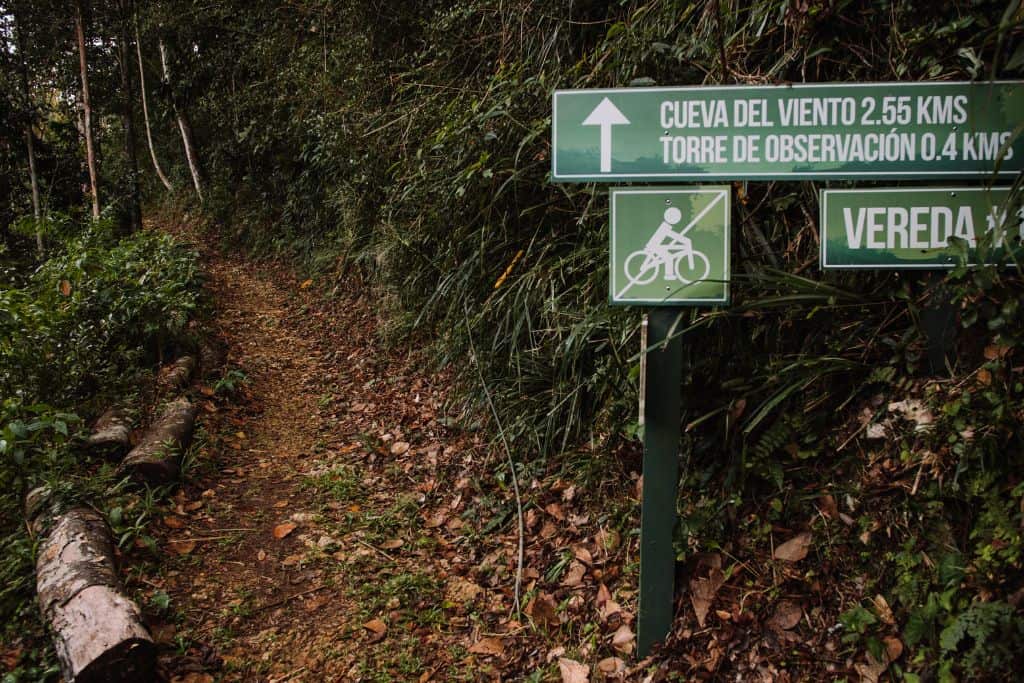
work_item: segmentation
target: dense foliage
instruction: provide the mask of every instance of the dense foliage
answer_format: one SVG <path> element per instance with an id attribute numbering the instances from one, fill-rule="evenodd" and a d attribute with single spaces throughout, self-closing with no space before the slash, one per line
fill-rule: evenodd
<path id="1" fill-rule="evenodd" d="M 168 236 L 143 232 L 117 240 L 108 221 L 84 225 L 65 222 L 49 226 L 51 256 L 26 278 L 24 266 L 4 268 L 0 284 L 0 524 L 0 621 L 15 631 L 0 634 L 5 638 L 34 622 L 32 539 L 27 535 L 21 512 L 25 493 L 33 487 L 46 484 L 65 502 L 80 500 L 100 506 L 119 490 L 110 464 L 91 462 L 83 456 L 80 440 L 86 426 L 81 418 L 92 418 L 110 402 L 138 395 L 161 355 L 186 339 L 188 321 L 197 311 L 201 283 L 194 254 L 179 246 Z"/>

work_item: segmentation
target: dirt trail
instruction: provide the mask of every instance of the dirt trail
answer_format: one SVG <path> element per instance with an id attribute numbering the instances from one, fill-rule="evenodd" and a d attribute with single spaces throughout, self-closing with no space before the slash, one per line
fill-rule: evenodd
<path id="1" fill-rule="evenodd" d="M 518 552 L 516 506 L 503 468 L 504 454 L 489 448 L 483 433 L 448 408 L 449 375 L 427 373 L 422 353 L 383 345 L 373 305 L 347 280 L 302 281 L 286 268 L 209 250 L 205 255 L 215 313 L 211 331 L 228 347 L 227 368 L 191 387 L 203 409 L 200 434 L 183 485 L 160 514 L 156 562 L 135 561 L 131 583 L 150 612 L 168 680 L 184 683 L 223 681 L 404 681 L 556 680 L 589 667 L 571 659 L 596 662 L 604 680 L 639 680 L 651 662 L 626 665 L 633 647 L 635 572 L 622 569 L 635 560 L 635 543 L 622 541 L 636 524 L 635 475 L 608 466 L 630 460 L 619 453 L 595 470 L 595 454 L 582 453 L 524 481 L 526 540 L 522 611 L 513 605 Z M 583 490 L 580 468 L 602 473 Z"/>
<path id="2" fill-rule="evenodd" d="M 368 307 L 351 298 L 330 313 L 318 308 L 311 283 L 300 283 L 279 266 L 255 264 L 232 256 L 210 255 L 207 264 L 216 313 L 215 332 L 228 346 L 228 368 L 239 368 L 247 378 L 229 401 L 214 395 L 211 377 L 196 392 L 205 407 L 205 439 L 196 450 L 196 462 L 163 522 L 167 534 L 160 540 L 174 558 L 159 575 L 143 581 L 169 595 L 170 607 L 156 630 L 169 651 L 164 660 L 171 676 L 194 681 L 217 679 L 285 681 L 418 679 L 442 668 L 446 657 L 424 658 L 423 645 L 438 628 L 415 617 L 419 608 L 439 609 L 442 569 L 428 566 L 431 541 L 416 532 L 425 491 L 415 491 L 411 459 L 432 468 L 446 445 L 438 440 L 435 412 L 441 398 L 424 377 L 408 377 L 409 359 L 376 357 L 375 320 Z M 367 644 L 388 639 L 387 646 L 367 651 Z M 386 458 L 391 468 L 386 476 L 380 474 Z M 387 480 L 405 476 L 404 487 Z"/>

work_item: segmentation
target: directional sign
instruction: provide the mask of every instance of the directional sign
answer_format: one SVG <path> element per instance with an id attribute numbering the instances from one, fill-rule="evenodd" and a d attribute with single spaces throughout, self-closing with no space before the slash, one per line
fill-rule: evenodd
<path id="1" fill-rule="evenodd" d="M 672 306 L 729 303 L 729 254 L 730 188 L 726 186 L 612 188 L 610 194 L 610 303 L 625 305 L 635 304 Z"/>
<path id="2" fill-rule="evenodd" d="M 906 188 L 834 190 L 822 190 L 820 200 L 821 224 L 821 268 L 826 269 L 934 269 L 952 268 L 962 263 L 971 265 L 1019 260 L 1022 255 L 1020 247 L 1024 232 L 1024 210 L 1019 193 L 1013 198 L 1009 188 L 956 187 L 936 188 Z"/>
<path id="3" fill-rule="evenodd" d="M 565 182 L 684 179 L 884 178 L 889 177 L 920 178 L 1014 176 L 1024 169 L 1024 81 L 958 82 L 642 88 L 556 91 L 553 96 L 552 136 L 552 180 Z"/>

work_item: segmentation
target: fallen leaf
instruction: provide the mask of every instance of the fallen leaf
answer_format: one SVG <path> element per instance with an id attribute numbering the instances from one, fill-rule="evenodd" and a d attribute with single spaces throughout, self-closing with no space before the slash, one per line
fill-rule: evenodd
<path id="1" fill-rule="evenodd" d="M 563 683 L 589 683 L 589 677 L 590 671 L 588 666 L 567 658 L 561 657 L 558 661 L 559 670 L 561 677 Z"/>
<path id="2" fill-rule="evenodd" d="M 399 456 L 403 455 L 408 452 L 410 448 L 410 443 L 403 441 L 396 441 L 391 445 L 390 450 L 391 455 Z"/>
<path id="3" fill-rule="evenodd" d="M 635 635 L 627 624 L 622 624 L 616 631 L 612 638 L 612 647 L 618 652 L 628 655 L 632 653 L 635 645 Z"/>
<path id="4" fill-rule="evenodd" d="M 382 543 L 381 546 L 384 549 L 393 550 L 399 548 L 404 545 L 404 540 L 400 539 L 391 539 Z"/>
<path id="5" fill-rule="evenodd" d="M 870 653 L 866 654 L 867 663 L 857 663 L 853 666 L 860 676 L 860 683 L 878 683 L 880 676 L 887 668 L 887 663 L 876 661 Z"/>
<path id="6" fill-rule="evenodd" d="M 551 516 L 560 521 L 565 521 L 565 515 L 560 504 L 558 503 L 550 503 L 544 508 Z"/>
<path id="7" fill-rule="evenodd" d="M 166 516 L 162 520 L 165 526 L 174 529 L 180 529 L 186 527 L 186 522 L 179 517 L 175 516 Z"/>
<path id="8" fill-rule="evenodd" d="M 72 289 L 71 283 L 67 280 L 61 280 L 60 285 L 60 293 L 66 297 L 70 296 Z"/>
<path id="9" fill-rule="evenodd" d="M 483 591 L 481 587 L 475 583 L 469 580 L 460 578 L 454 578 L 449 581 L 446 592 L 446 596 L 450 601 L 459 605 L 465 605 L 473 602 Z"/>
<path id="10" fill-rule="evenodd" d="M 176 676 L 171 683 L 213 683 L 214 677 L 208 673 L 194 672 L 190 672 L 182 676 Z"/>
<path id="11" fill-rule="evenodd" d="M 707 578 L 702 577 L 690 580 L 691 596 L 691 602 L 700 626 L 704 627 L 707 614 L 718 590 L 725 582 L 725 577 L 720 568 L 712 567 Z"/>
<path id="12" fill-rule="evenodd" d="M 536 623 L 540 625 L 545 625 L 556 626 L 560 623 L 557 615 L 557 604 L 554 598 L 549 593 L 540 592 L 532 598 L 526 606 L 525 613 Z"/>
<path id="13" fill-rule="evenodd" d="M 300 290 L 304 290 L 308 288 L 313 284 L 313 280 L 311 279 L 307 279 L 300 284 Z"/>
<path id="14" fill-rule="evenodd" d="M 469 648 L 469 653 L 491 656 L 501 656 L 504 652 L 504 645 L 500 639 L 491 637 L 485 637 L 480 640 Z"/>
<path id="15" fill-rule="evenodd" d="M 625 663 L 620 657 L 609 657 L 601 660 L 597 665 L 597 670 L 605 676 L 613 676 L 625 673 L 626 668 Z"/>
<path id="16" fill-rule="evenodd" d="M 187 539 L 183 539 L 181 540 L 171 540 L 168 544 L 169 549 L 176 554 L 181 555 L 188 555 L 196 548 L 196 541 Z"/>
<path id="17" fill-rule="evenodd" d="M 257 560 L 259 561 L 263 561 L 266 559 L 267 555 L 265 551 L 263 550 L 259 550 L 257 554 Z"/>
<path id="18" fill-rule="evenodd" d="M 285 557 L 282 561 L 282 566 L 293 566 L 299 564 L 302 560 L 302 555 L 294 554 Z"/>
<path id="19" fill-rule="evenodd" d="M 875 609 L 880 619 L 885 623 L 889 625 L 895 624 L 895 619 L 891 608 L 884 597 L 878 593 L 872 600 Z"/>
<path id="20" fill-rule="evenodd" d="M 898 660 L 902 655 L 904 647 L 900 639 L 894 636 L 887 636 L 883 638 L 883 643 L 885 644 L 887 657 L 890 662 Z"/>
<path id="21" fill-rule="evenodd" d="M 282 500 L 281 501 L 274 502 L 273 507 L 277 509 L 282 509 L 288 506 L 288 501 Z"/>
<path id="22" fill-rule="evenodd" d="M 293 532 L 297 525 L 291 522 L 287 522 L 275 526 L 272 533 L 274 538 L 279 540 L 284 538 Z"/>
<path id="23" fill-rule="evenodd" d="M 575 587 L 582 585 L 582 581 L 586 571 L 586 567 L 581 563 L 575 560 L 570 565 L 565 577 L 562 582 L 562 586 Z"/>
<path id="24" fill-rule="evenodd" d="M 980 384 L 987 386 L 991 384 L 992 380 L 992 376 L 990 371 L 985 368 L 978 369 L 977 378 Z"/>
<path id="25" fill-rule="evenodd" d="M 366 629 L 372 632 L 372 634 L 369 639 L 369 643 L 374 643 L 383 639 L 387 631 L 387 626 L 382 620 L 375 618 L 361 625 Z"/>
<path id="26" fill-rule="evenodd" d="M 767 623 L 768 627 L 777 630 L 788 630 L 794 628 L 800 621 L 803 615 L 802 607 L 797 603 L 789 600 L 781 600 L 777 606 L 772 616 Z"/>
<path id="27" fill-rule="evenodd" d="M 775 548 L 773 556 L 776 559 L 792 562 L 798 562 L 806 557 L 813 538 L 811 532 L 803 532 Z"/>

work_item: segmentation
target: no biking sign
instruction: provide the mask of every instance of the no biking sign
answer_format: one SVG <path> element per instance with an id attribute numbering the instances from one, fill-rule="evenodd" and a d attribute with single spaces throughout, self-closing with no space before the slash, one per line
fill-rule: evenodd
<path id="1" fill-rule="evenodd" d="M 729 262 L 730 188 L 726 186 L 696 186 L 687 188 L 681 187 L 611 188 L 610 193 L 610 270 L 611 276 L 610 303 L 625 305 L 668 305 L 727 304 L 729 299 Z"/>

